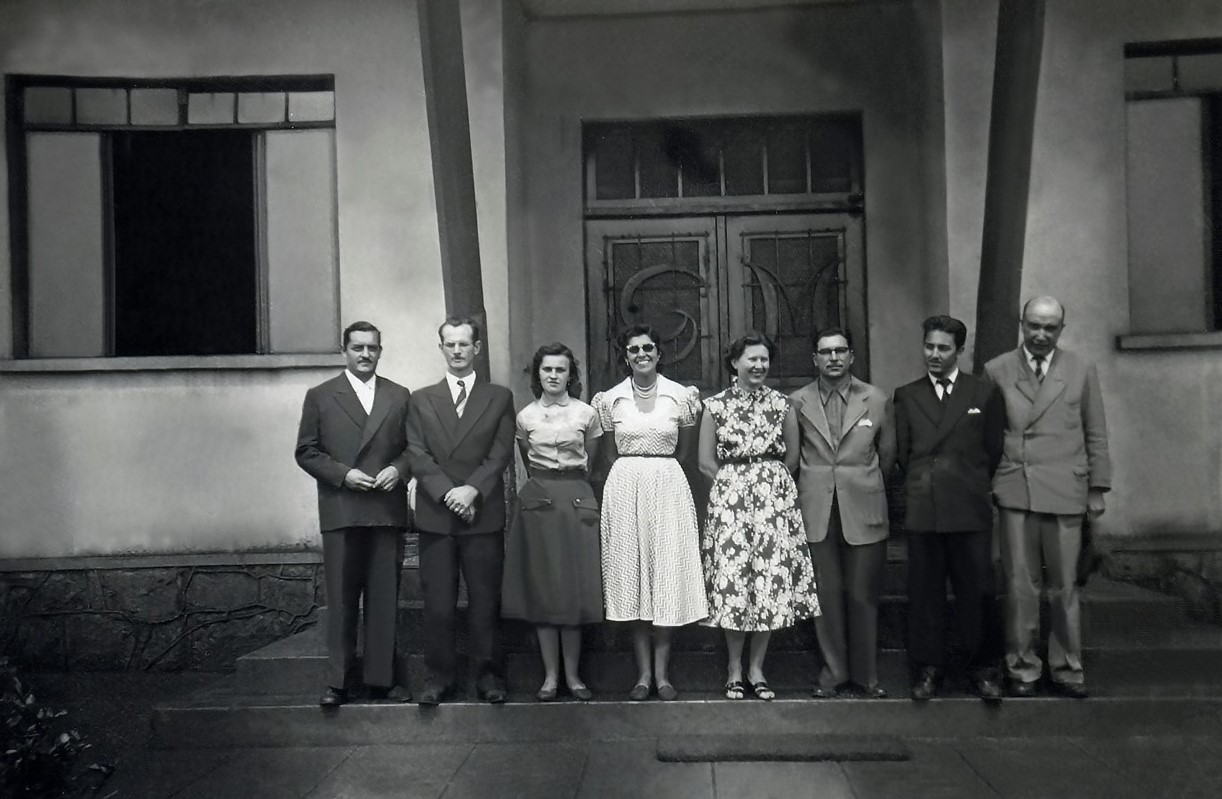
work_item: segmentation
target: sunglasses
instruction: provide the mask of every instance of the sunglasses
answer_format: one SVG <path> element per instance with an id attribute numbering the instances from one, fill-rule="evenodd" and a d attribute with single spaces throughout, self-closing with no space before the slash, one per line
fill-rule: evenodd
<path id="1" fill-rule="evenodd" d="M 653 353 L 656 349 L 656 345 L 651 343 L 647 343 L 640 345 L 631 345 L 626 347 L 627 353 L 634 355 L 642 351 L 648 354 Z"/>

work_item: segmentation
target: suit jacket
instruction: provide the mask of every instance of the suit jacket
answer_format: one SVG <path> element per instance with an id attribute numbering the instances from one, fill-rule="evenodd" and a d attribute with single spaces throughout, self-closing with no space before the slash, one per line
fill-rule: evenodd
<path id="1" fill-rule="evenodd" d="M 346 376 L 342 374 L 306 391 L 295 453 L 297 463 L 317 481 L 320 530 L 326 531 L 355 526 L 388 526 L 405 527 L 409 524 L 406 488 L 409 472 L 405 423 L 410 393 L 407 389 L 385 378 L 377 377 L 372 411 L 367 414 Z M 390 491 L 374 490 L 363 492 L 343 487 L 344 477 L 350 469 L 357 468 L 374 477 L 387 465 L 395 465 L 401 479 Z"/>
<path id="2" fill-rule="evenodd" d="M 815 543 L 825 539 L 828 529 L 833 496 L 837 499 L 844 537 L 847 542 L 858 545 L 874 543 L 885 539 L 889 533 L 887 501 L 883 478 L 895 461 L 895 440 L 894 419 L 886 394 L 873 385 L 851 378 L 839 442 L 834 445 L 819 392 L 817 379 L 790 395 L 797 413 L 801 434 L 800 465 L 797 482 L 800 504 L 808 540 Z"/>
<path id="3" fill-rule="evenodd" d="M 408 459 L 417 482 L 415 524 L 418 529 L 439 534 L 470 534 L 496 532 L 505 528 L 505 496 L 504 473 L 513 455 L 514 411 L 512 393 L 505 387 L 477 380 L 467 399 L 463 417 L 457 415 L 447 381 L 443 381 L 419 390 L 412 395 L 407 415 Z M 462 521 L 443 504 L 442 499 L 449 489 L 466 484 L 476 488 L 481 495 L 471 524 Z"/>
<path id="4" fill-rule="evenodd" d="M 903 472 L 906 507 L 905 527 L 910 531 L 959 532 L 992 530 L 991 479 L 1001 457 L 1005 424 L 1005 406 L 1000 393 L 992 382 L 960 371 L 948 401 L 941 403 L 927 375 L 897 389 L 894 398 L 897 438 L 897 460 Z"/>
<path id="5" fill-rule="evenodd" d="M 1089 488 L 1109 490 L 1112 476 L 1103 403 L 1095 366 L 1071 352 L 1057 348 L 1042 383 L 1033 375 L 1021 347 L 991 360 L 985 370 L 1004 395 L 1008 419 L 1003 456 L 994 478 L 993 491 L 1000 507 L 1056 514 L 1079 514 L 1086 511 Z"/>

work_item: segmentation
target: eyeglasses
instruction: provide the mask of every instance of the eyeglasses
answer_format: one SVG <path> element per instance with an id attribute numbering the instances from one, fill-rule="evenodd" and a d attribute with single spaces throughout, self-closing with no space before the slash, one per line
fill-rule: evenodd
<path id="1" fill-rule="evenodd" d="M 642 351 L 648 354 L 652 353 L 656 350 L 656 345 L 652 343 L 646 343 L 641 345 L 631 345 L 626 347 L 627 353 L 635 355 Z"/>
<path id="2" fill-rule="evenodd" d="M 850 352 L 849 347 L 836 347 L 834 348 L 825 348 L 816 350 L 816 354 L 820 356 L 827 357 L 834 355 L 839 356 L 843 356 Z"/>

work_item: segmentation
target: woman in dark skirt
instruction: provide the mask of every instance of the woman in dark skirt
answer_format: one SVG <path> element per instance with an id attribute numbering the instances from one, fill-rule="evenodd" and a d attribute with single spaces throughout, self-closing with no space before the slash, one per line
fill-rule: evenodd
<path id="1" fill-rule="evenodd" d="M 581 625 L 603 622 L 599 509 L 587 476 L 588 466 L 593 463 L 602 430 L 593 408 L 577 398 L 581 389 L 576 358 L 568 347 L 558 342 L 540 347 L 531 362 L 531 386 L 537 399 L 518 414 L 516 436 L 529 479 L 519 491 L 520 512 L 506 543 L 502 616 L 535 623 L 545 672 L 544 682 L 536 695 L 541 702 L 556 698 L 559 682 L 560 655 L 563 651 L 565 682 L 572 696 L 585 702 L 593 696 L 578 674 L 581 645 Z"/>

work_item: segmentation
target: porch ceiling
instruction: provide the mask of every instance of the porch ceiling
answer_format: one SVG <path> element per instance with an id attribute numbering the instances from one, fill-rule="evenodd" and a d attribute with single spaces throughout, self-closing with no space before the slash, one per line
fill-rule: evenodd
<path id="1" fill-rule="evenodd" d="M 521 0 L 525 13 L 531 17 L 557 17 L 726 11 L 735 11 L 773 7 L 908 2 L 910 0 Z"/>

